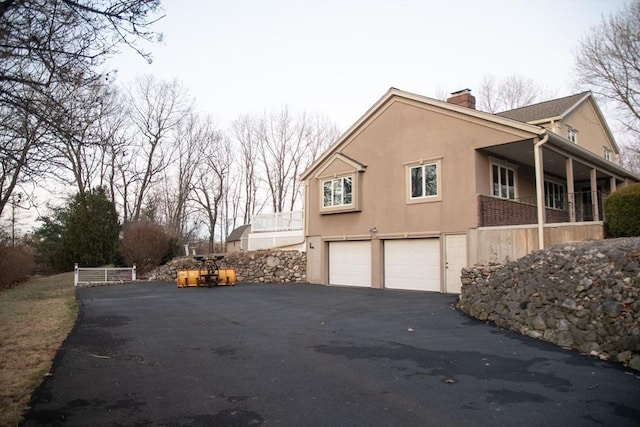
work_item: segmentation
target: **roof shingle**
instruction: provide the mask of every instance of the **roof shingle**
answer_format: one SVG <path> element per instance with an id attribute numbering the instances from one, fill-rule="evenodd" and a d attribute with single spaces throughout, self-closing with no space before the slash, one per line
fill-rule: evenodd
<path id="1" fill-rule="evenodd" d="M 507 118 L 527 123 L 534 121 L 560 116 L 573 106 L 589 92 L 583 92 L 578 94 L 568 96 L 539 103 L 498 113 L 496 115 Z"/>
<path id="2" fill-rule="evenodd" d="M 247 225 L 242 225 L 238 227 L 231 232 L 227 238 L 227 242 L 237 241 L 241 240 L 243 234 L 250 226 L 250 224 L 245 224 Z"/>

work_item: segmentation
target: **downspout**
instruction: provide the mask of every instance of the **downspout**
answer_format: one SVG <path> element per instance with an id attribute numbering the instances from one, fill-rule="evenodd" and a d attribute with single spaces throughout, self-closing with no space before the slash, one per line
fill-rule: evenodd
<path id="1" fill-rule="evenodd" d="M 536 186 L 537 217 L 538 239 L 539 250 L 544 248 L 544 224 L 545 220 L 544 193 L 544 175 L 542 161 L 542 147 L 548 140 L 550 136 L 546 133 L 546 129 L 543 129 L 540 135 L 542 138 L 534 144 L 534 160 L 535 164 Z"/>

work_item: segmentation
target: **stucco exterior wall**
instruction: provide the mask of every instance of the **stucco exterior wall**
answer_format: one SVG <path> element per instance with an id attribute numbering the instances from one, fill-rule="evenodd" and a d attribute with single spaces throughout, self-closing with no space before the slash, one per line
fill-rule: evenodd
<path id="1" fill-rule="evenodd" d="M 584 102 L 564 118 L 561 123 L 562 126 L 559 130 L 560 135 L 567 138 L 567 126 L 577 130 L 577 144 L 591 151 L 600 156 L 604 156 L 604 147 L 611 149 L 615 159 L 615 149 L 612 142 L 608 137 L 606 132 L 598 118 L 595 108 L 591 102 Z"/>
<path id="2" fill-rule="evenodd" d="M 479 126 L 475 123 L 403 102 L 392 102 L 387 108 L 380 112 L 374 120 L 367 124 L 347 142 L 341 152 L 367 167 L 360 177 L 361 199 L 361 212 L 319 215 L 321 204 L 321 179 L 313 175 L 308 181 L 308 236 L 338 236 L 368 234 L 369 228 L 376 227 L 379 236 L 391 233 L 417 232 L 432 233 L 463 231 L 476 225 L 475 198 L 478 188 L 476 181 L 476 154 L 474 149 L 490 141 L 496 144 L 514 141 L 522 138 L 494 128 Z M 407 204 L 407 165 L 412 162 L 418 163 L 422 161 L 440 160 L 441 201 Z M 350 169 L 342 161 L 337 160 L 322 171 L 322 176 L 345 173 Z M 487 177 L 483 184 L 485 194 L 490 190 L 487 164 L 480 174 Z"/>

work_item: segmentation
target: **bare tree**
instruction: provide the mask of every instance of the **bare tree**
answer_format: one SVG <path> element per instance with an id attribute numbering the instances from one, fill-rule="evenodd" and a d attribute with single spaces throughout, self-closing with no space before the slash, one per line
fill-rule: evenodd
<path id="1" fill-rule="evenodd" d="M 189 241 L 195 233 L 195 227 L 198 221 L 194 221 L 189 202 L 191 200 L 195 182 L 202 163 L 208 162 L 203 156 L 207 154 L 211 144 L 216 144 L 219 136 L 210 118 L 204 119 L 192 111 L 179 126 L 173 138 L 176 150 L 172 160 L 172 165 L 166 170 L 163 188 L 164 192 L 162 200 L 166 227 L 176 236 L 180 236 L 185 241 Z"/>
<path id="2" fill-rule="evenodd" d="M 0 56 L 3 60 L 0 66 L 0 82 L 35 87 L 47 87 L 57 81 L 63 81 L 66 72 L 72 68 L 81 68 L 86 78 L 93 80 L 95 76 L 93 70 L 110 54 L 116 52 L 119 45 L 125 43 L 150 60 L 150 56 L 139 47 L 139 40 L 152 40 L 155 36 L 150 27 L 156 20 L 153 15 L 159 7 L 159 0 L 67 0 L 27 1 L 5 0 L 0 3 Z M 2 86 L 3 92 L 9 87 Z"/>
<path id="3" fill-rule="evenodd" d="M 230 232 L 236 228 L 240 219 L 240 209 L 242 205 L 242 191 L 241 180 L 239 179 L 238 168 L 233 166 L 237 161 L 238 157 L 234 155 L 232 164 L 229 172 L 228 183 L 223 201 L 224 208 L 225 226 L 222 236 L 224 237 L 225 248 L 226 250 L 226 239 Z M 251 221 L 244 221 L 244 217 L 242 224 L 247 224 Z"/>
<path id="4" fill-rule="evenodd" d="M 43 140 L 48 127 L 36 116 L 25 110 L 7 112 L 8 107 L 0 105 L 0 113 L 3 118 L 0 122 L 0 216 L 10 201 L 14 192 L 28 182 L 35 182 L 45 171 L 43 166 L 47 158 L 46 150 L 43 146 Z"/>
<path id="5" fill-rule="evenodd" d="M 555 92 L 545 88 L 536 83 L 533 79 L 524 77 L 517 74 L 512 74 L 502 79 L 499 79 L 492 75 L 485 75 L 481 81 L 478 93 L 479 102 L 478 109 L 491 113 L 495 113 L 518 108 L 553 98 Z"/>
<path id="6" fill-rule="evenodd" d="M 640 142 L 634 143 L 622 146 L 618 158 L 619 164 L 629 170 L 639 175 L 640 175 Z"/>
<path id="7" fill-rule="evenodd" d="M 199 206 L 206 222 L 209 240 L 209 251 L 213 252 L 215 248 L 215 239 L 217 226 L 222 222 L 221 237 L 227 237 L 224 233 L 226 218 L 223 214 L 222 202 L 229 186 L 229 174 L 233 160 L 231 147 L 213 127 L 210 121 L 205 122 L 202 135 L 204 138 L 199 146 L 200 150 L 200 160 L 193 186 L 193 195 L 195 203 Z"/>
<path id="8" fill-rule="evenodd" d="M 48 133 L 38 131 L 48 127 L 55 127 L 55 117 L 50 114 L 56 107 L 56 100 L 50 88 L 81 76 L 85 82 L 100 80 L 100 75 L 95 71 L 108 55 L 115 53 L 121 44 L 129 45 L 148 58 L 137 43 L 142 40 L 153 40 L 154 34 L 149 30 L 155 20 L 153 16 L 159 5 L 159 0 L 66 0 L 32 1 L 5 0 L 0 2 L 0 94 L 0 122 L 7 123 L 15 117 L 29 124 L 30 131 L 10 135 L 4 132 L 0 146 L 0 163 L 10 166 L 11 174 L 18 174 L 7 182 L 14 183 L 1 186 L 0 200 L 8 200 L 7 191 L 14 191 L 20 179 L 20 174 L 35 174 L 39 171 L 51 169 L 50 160 L 44 141 L 34 141 L 35 135 L 40 138 Z M 5 205 L 0 204 L 0 215 Z"/>
<path id="9" fill-rule="evenodd" d="M 126 98 L 120 90 L 113 90 L 108 92 L 106 104 L 117 108 L 110 109 L 109 114 L 99 116 L 98 133 L 101 142 L 99 146 L 100 166 L 98 181 L 98 186 L 108 188 L 112 203 L 126 213 L 122 201 L 127 200 L 128 190 L 128 179 L 121 179 L 123 171 L 127 170 L 128 165 L 125 161 L 130 142 L 133 138 L 128 104 Z"/>
<path id="10" fill-rule="evenodd" d="M 128 212 L 127 217 L 133 221 L 139 221 L 147 193 L 152 185 L 160 179 L 164 170 L 168 167 L 171 157 L 176 150 L 175 146 L 168 144 L 170 135 L 192 108 L 193 100 L 189 97 L 185 88 L 176 81 L 168 82 L 157 81 L 153 76 L 144 76 L 136 81 L 134 88 L 130 91 L 130 101 L 132 105 L 132 112 L 131 117 L 138 135 L 139 139 L 133 153 L 135 161 L 133 174 L 129 177 L 122 177 L 129 180 L 127 185 L 132 188 L 133 201 L 125 200 L 124 205 Z"/>
<path id="11" fill-rule="evenodd" d="M 290 113 L 288 107 L 284 106 L 278 111 L 263 115 L 259 123 L 259 134 L 260 148 L 259 157 L 263 167 L 264 177 L 268 186 L 273 212 L 281 212 L 286 209 L 292 210 L 300 200 L 300 183 L 297 178 L 306 165 L 310 164 L 323 148 L 327 146 L 337 132 L 336 127 L 327 120 L 318 116 L 312 117 L 305 113 L 294 115 Z"/>
<path id="12" fill-rule="evenodd" d="M 100 177 L 103 167 L 103 154 L 106 144 L 112 142 L 107 138 L 103 138 L 100 122 L 104 120 L 123 106 L 114 104 L 114 100 L 110 92 L 116 90 L 108 82 L 96 81 L 85 84 L 82 78 L 65 84 L 56 84 L 53 90 L 54 97 L 57 101 L 56 106 L 50 113 L 55 119 L 50 127 L 52 136 L 51 147 L 52 156 L 50 163 L 55 166 L 56 176 L 66 183 L 74 183 L 82 199 L 91 186 L 100 184 Z"/>
<path id="13" fill-rule="evenodd" d="M 259 178 L 257 170 L 257 165 L 259 148 L 258 129 L 258 121 L 253 117 L 245 115 L 237 119 L 232 124 L 232 130 L 233 136 L 239 147 L 240 155 L 239 164 L 241 165 L 239 174 L 243 189 L 244 202 L 243 223 L 249 224 L 252 215 L 256 214 L 259 202 L 257 198 L 259 183 Z"/>
<path id="14" fill-rule="evenodd" d="M 635 0 L 630 3 L 626 4 L 620 12 L 607 18 L 603 18 L 601 23 L 590 31 L 580 43 L 575 55 L 577 78 L 579 83 L 617 107 L 620 113 L 620 121 L 626 130 L 631 132 L 636 139 L 640 138 L 640 0 Z"/>
<path id="15" fill-rule="evenodd" d="M 450 91 L 448 90 L 443 86 L 438 86 L 435 91 L 435 96 L 434 94 L 435 99 L 437 99 L 441 101 L 445 101 L 449 97 Z"/>
<path id="16" fill-rule="evenodd" d="M 305 153 L 301 163 L 303 170 L 309 166 L 334 142 L 339 138 L 340 132 L 336 124 L 330 120 L 327 116 L 319 113 L 306 115 L 308 116 L 307 124 L 308 126 L 305 135 L 307 141 Z"/>
<path id="17" fill-rule="evenodd" d="M 305 115 L 297 119 L 290 114 L 287 106 L 283 106 L 279 111 L 274 111 L 263 116 L 259 124 L 260 158 L 271 198 L 273 212 L 282 212 L 285 208 L 288 194 L 292 193 L 292 186 L 297 178 L 294 171 L 296 158 L 302 153 L 304 142 Z"/>

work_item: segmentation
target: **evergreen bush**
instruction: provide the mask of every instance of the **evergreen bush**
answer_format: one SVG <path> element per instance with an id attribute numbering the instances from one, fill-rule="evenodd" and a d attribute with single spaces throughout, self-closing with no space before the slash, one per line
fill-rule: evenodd
<path id="1" fill-rule="evenodd" d="M 605 226 L 607 231 L 607 235 L 611 237 L 629 237 L 640 236 L 640 183 L 617 190 L 606 198 L 604 203 Z"/>

